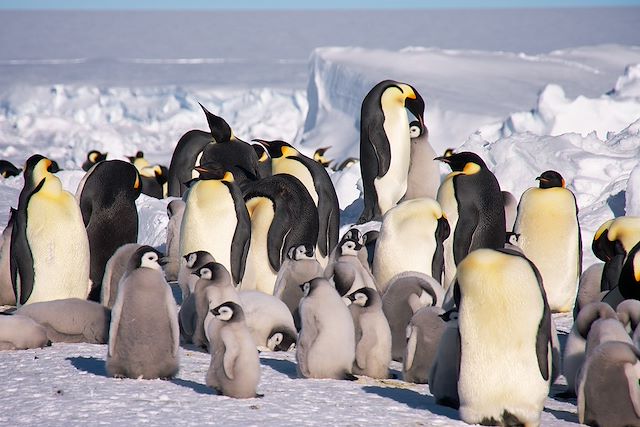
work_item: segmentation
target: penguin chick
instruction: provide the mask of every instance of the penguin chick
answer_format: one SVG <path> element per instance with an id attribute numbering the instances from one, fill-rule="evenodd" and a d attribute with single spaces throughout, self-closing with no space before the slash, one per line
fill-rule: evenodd
<path id="1" fill-rule="evenodd" d="M 203 266 L 211 262 L 215 262 L 214 258 L 208 251 L 196 251 L 187 254 L 182 257 L 181 267 L 180 268 L 178 278 L 178 283 L 182 293 L 182 301 L 186 301 L 189 295 L 194 291 L 198 276 L 192 274 Z"/>
<path id="2" fill-rule="evenodd" d="M 0 305 L 16 305 L 16 296 L 12 285 L 11 276 L 10 251 L 14 216 L 17 212 L 14 208 L 10 208 L 10 217 L 8 222 L 0 237 L 1 241 L 0 252 Z"/>
<path id="3" fill-rule="evenodd" d="M 364 246 L 356 240 L 346 240 L 339 242 L 339 246 L 340 255 L 335 254 L 336 258 L 334 262 L 325 269 L 325 277 L 332 279 L 338 292 L 342 296 L 352 293 L 356 290 L 365 287 L 371 288 L 377 291 L 376 283 L 367 266 L 364 266 L 359 254 L 366 254 L 363 250 Z"/>
<path id="4" fill-rule="evenodd" d="M 135 243 L 128 243 L 118 248 L 107 262 L 102 282 L 101 295 L 100 301 L 105 307 L 112 308 L 115 303 L 118 290 L 119 284 L 123 277 L 130 273 L 136 266 L 130 266 L 130 261 L 133 255 L 142 245 Z M 159 257 L 162 255 L 158 252 Z"/>
<path id="5" fill-rule="evenodd" d="M 170 201 L 167 207 L 167 213 L 169 220 L 167 227 L 167 237 L 166 244 L 167 262 L 164 267 L 165 275 L 168 281 L 174 281 L 178 280 L 178 276 L 180 269 L 180 249 L 179 245 L 180 239 L 180 229 L 185 206 L 185 202 L 179 199 Z"/>
<path id="6" fill-rule="evenodd" d="M 287 351 L 297 341 L 297 334 L 292 315 L 287 306 L 279 299 L 273 296 L 265 294 L 259 291 L 241 291 L 239 294 L 241 305 L 245 314 L 246 323 L 259 350 L 262 349 L 270 351 Z"/>
<path id="7" fill-rule="evenodd" d="M 12 315 L 0 315 L 0 350 L 24 350 L 34 348 L 39 348 L 51 345 L 44 327 L 32 319 L 26 316 L 16 314 Z"/>
<path id="8" fill-rule="evenodd" d="M 215 389 L 221 394 L 235 398 L 251 398 L 258 397 L 256 391 L 260 378 L 260 366 L 258 353 L 250 332 L 246 324 L 242 307 L 236 303 L 228 301 L 210 310 L 213 317 L 208 334 L 211 338 L 210 352 L 211 356 L 211 362 L 205 378 L 207 386 Z"/>
<path id="9" fill-rule="evenodd" d="M 440 177 L 439 162 L 434 159 L 438 156 L 429 142 L 429 133 L 427 127 L 419 121 L 412 121 L 409 126 L 410 136 L 410 160 L 407 181 L 407 190 L 402 200 L 410 200 L 420 198 L 428 198 L 435 199 L 440 185 Z"/>
<path id="10" fill-rule="evenodd" d="M 372 378 L 380 378 L 384 379 L 389 377 L 389 365 L 391 361 L 391 333 L 388 322 L 382 310 L 382 302 L 377 290 L 371 288 L 363 287 L 350 294 L 348 298 L 352 303 L 349 307 L 355 328 L 356 346 L 356 358 L 353 367 L 353 372 L 358 375 L 365 375 Z"/>
<path id="11" fill-rule="evenodd" d="M 576 301 L 574 307 L 573 316 L 575 320 L 583 307 L 592 302 L 600 301 L 601 297 L 601 282 L 604 263 L 595 263 L 583 271 L 580 277 Z"/>
<path id="12" fill-rule="evenodd" d="M 457 311 L 450 311 L 442 315 L 443 320 L 447 323 L 440 340 L 433 363 L 429 372 L 428 381 L 430 391 L 433 395 L 437 404 L 453 408 L 458 409 L 460 405 L 458 390 L 458 385 L 460 372 L 461 354 L 461 345 Z"/>
<path id="13" fill-rule="evenodd" d="M 444 310 L 439 307 L 423 307 L 416 312 L 412 317 L 406 331 L 407 337 L 407 344 L 405 354 L 403 358 L 403 381 L 422 384 L 427 383 L 429 374 L 436 357 L 441 338 L 446 328 L 446 323 L 442 317 Z"/>

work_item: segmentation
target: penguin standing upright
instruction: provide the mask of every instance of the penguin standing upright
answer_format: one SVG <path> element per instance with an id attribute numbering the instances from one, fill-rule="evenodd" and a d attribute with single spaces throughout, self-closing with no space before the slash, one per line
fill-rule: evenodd
<path id="1" fill-rule="evenodd" d="M 455 275 L 456 267 L 470 251 L 481 248 L 499 249 L 504 246 L 506 239 L 506 228 L 503 198 L 497 179 L 478 155 L 470 152 L 462 152 L 436 158 L 450 165 L 452 171 L 442 183 L 438 191 L 437 199 L 446 214 L 453 236 L 444 242 L 445 260 L 445 275 L 443 286 L 447 289 Z"/>
<path id="2" fill-rule="evenodd" d="M 410 85 L 390 80 L 384 80 L 373 87 L 363 100 L 361 111 L 360 128 L 360 159 L 362 179 L 364 190 L 364 210 L 358 222 L 362 223 L 373 220 L 378 220 L 406 194 L 411 150 L 409 124 L 407 109 L 417 118 L 421 128 L 423 127 L 423 115 L 425 104 L 419 93 Z"/>
<path id="3" fill-rule="evenodd" d="M 582 249 L 578 216 L 578 210 L 575 197 L 571 191 L 567 189 L 563 178 L 557 171 L 545 171 L 536 179 L 540 181 L 539 188 L 530 188 L 523 193 L 518 206 L 518 212 L 513 231 L 518 237 L 517 243 L 526 257 L 534 263 L 540 272 L 550 308 L 554 312 L 567 312 L 572 310 L 576 298 L 578 281 L 582 270 Z"/>
<path id="4" fill-rule="evenodd" d="M 439 162 L 434 160 L 437 156 L 435 151 L 430 144 L 428 138 L 429 133 L 427 127 L 419 121 L 412 121 L 409 126 L 411 139 L 410 160 L 407 182 L 407 190 L 402 200 L 408 200 L 426 197 L 435 199 L 440 185 L 440 175 Z"/>
<path id="5" fill-rule="evenodd" d="M 86 172 L 92 167 L 96 164 L 102 161 L 106 160 L 108 153 L 102 153 L 97 150 L 92 150 L 87 154 L 87 158 L 82 165 L 82 169 Z"/>
<path id="6" fill-rule="evenodd" d="M 169 220 L 167 227 L 166 254 L 167 262 L 164 267 L 165 274 L 168 281 L 174 281 L 178 279 L 181 261 L 180 250 L 180 229 L 185 208 L 185 204 L 183 200 L 177 199 L 168 203 L 167 208 L 167 213 Z"/>
<path id="7" fill-rule="evenodd" d="M 12 280 L 18 306 L 34 302 L 77 297 L 83 299 L 87 297 L 91 284 L 89 278 L 90 261 L 88 236 L 83 223 L 81 211 L 73 195 L 63 190 L 61 182 L 50 170 L 52 161 L 40 155 L 34 155 L 27 160 L 24 173 L 25 183 L 20 195 L 11 237 L 11 270 Z"/>
<path id="8" fill-rule="evenodd" d="M 101 289 L 106 264 L 115 251 L 124 244 L 137 242 L 138 233 L 138 215 L 135 202 L 140 194 L 140 181 L 138 173 L 132 165 L 124 161 L 119 160 L 101 161 L 93 167 L 80 184 L 76 196 L 79 202 L 89 241 L 91 263 L 90 268 L 90 276 L 92 283 L 92 287 L 89 297 L 92 301 L 100 301 Z"/>

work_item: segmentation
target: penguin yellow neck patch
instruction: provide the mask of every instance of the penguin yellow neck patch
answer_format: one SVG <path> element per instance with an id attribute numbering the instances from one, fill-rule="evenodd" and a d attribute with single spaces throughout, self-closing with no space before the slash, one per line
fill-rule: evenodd
<path id="1" fill-rule="evenodd" d="M 640 282 L 640 253 L 636 253 L 633 260 L 633 267 L 634 277 L 636 281 L 636 282 Z"/>
<path id="2" fill-rule="evenodd" d="M 287 146 L 283 146 L 281 150 L 283 157 L 290 157 L 295 156 L 299 153 L 294 148 Z"/>
<path id="3" fill-rule="evenodd" d="M 230 182 L 234 182 L 234 177 L 232 173 L 230 172 L 225 172 L 224 176 L 223 177 L 222 181 Z"/>
<path id="4" fill-rule="evenodd" d="M 479 165 L 475 163 L 471 162 L 468 162 L 464 167 L 462 172 L 466 175 L 472 175 L 478 173 L 481 169 Z"/>

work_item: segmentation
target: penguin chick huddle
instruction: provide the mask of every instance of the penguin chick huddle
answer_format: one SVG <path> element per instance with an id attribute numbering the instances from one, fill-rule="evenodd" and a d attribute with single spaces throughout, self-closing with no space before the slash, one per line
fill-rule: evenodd
<path id="1" fill-rule="evenodd" d="M 106 160 L 107 154 L 92 150 L 82 168 L 87 171 L 74 196 L 63 189 L 52 160 L 38 154 L 28 158 L 24 168 L 24 186 L 4 232 L 0 252 L 0 304 L 17 306 L 11 315 L 0 316 L 0 349 L 31 348 L 58 342 L 87 342 L 107 344 L 106 368 L 109 376 L 132 378 L 171 378 L 180 370 L 179 346 L 192 344 L 212 354 L 204 383 L 222 394 L 239 398 L 256 397 L 260 378 L 259 350 L 294 351 L 299 377 L 356 380 L 356 375 L 387 379 L 391 360 L 401 362 L 404 381 L 428 383 L 437 403 L 457 408 L 463 421 L 488 425 L 537 425 L 551 386 L 561 372 L 568 380 L 567 394 L 577 394 L 580 421 L 592 425 L 640 425 L 640 331 L 640 218 L 622 217 L 605 222 L 595 235 L 591 250 L 605 263 L 582 271 L 582 247 L 576 199 L 559 172 L 541 171 L 538 185 L 525 191 L 519 200 L 501 189 L 497 179 L 477 153 L 449 151 L 438 157 L 429 143 L 422 96 L 409 84 L 385 79 L 372 88 L 363 100 L 360 121 L 360 160 L 364 205 L 360 219 L 340 238 L 340 211 L 325 147 L 310 158 L 286 141 L 255 139 L 250 143 L 239 139 L 225 120 L 202 107 L 210 131 L 192 130 L 180 137 L 168 168 L 149 164 L 141 151 L 126 161 Z M 160 198 L 169 196 L 166 255 L 151 247 L 138 244 L 138 215 L 135 203 L 141 192 Z M 562 356 L 552 315 L 574 311 L 575 322 Z M 179 311 L 169 280 L 181 294 Z M 337 169 L 353 167 L 356 163 L 347 158 Z M 440 165 L 452 170 L 441 180 Z"/>

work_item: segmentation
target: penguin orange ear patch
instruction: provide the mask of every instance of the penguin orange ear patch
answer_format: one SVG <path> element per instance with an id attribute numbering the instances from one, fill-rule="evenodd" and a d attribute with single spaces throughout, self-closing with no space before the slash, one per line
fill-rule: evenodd
<path id="1" fill-rule="evenodd" d="M 285 157 L 295 156 L 299 153 L 294 148 L 286 146 L 283 146 L 281 149 L 282 155 Z"/>
<path id="2" fill-rule="evenodd" d="M 234 182 L 234 177 L 232 173 L 230 172 L 225 172 L 225 173 L 222 180 L 228 182 Z"/>
<path id="3" fill-rule="evenodd" d="M 465 165 L 462 172 L 467 175 L 471 175 L 475 174 L 479 172 L 481 168 L 478 164 L 471 162 L 469 162 L 465 164 Z"/>
<path id="4" fill-rule="evenodd" d="M 636 282 L 640 282 L 640 253 L 636 253 L 636 255 L 633 260 L 633 267 L 634 277 L 636 281 Z"/>

